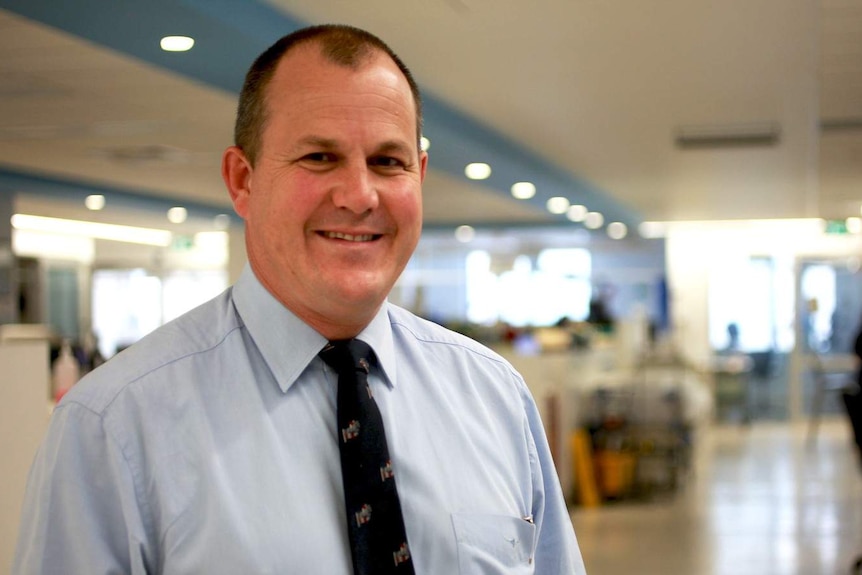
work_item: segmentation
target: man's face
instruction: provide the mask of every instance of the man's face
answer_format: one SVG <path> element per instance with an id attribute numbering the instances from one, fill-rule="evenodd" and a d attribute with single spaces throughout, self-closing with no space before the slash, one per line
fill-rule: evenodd
<path id="1" fill-rule="evenodd" d="M 267 90 L 267 119 L 261 138 L 258 156 L 253 169 L 239 150 L 231 147 L 225 154 L 223 170 L 237 213 L 246 220 L 246 241 L 250 263 L 263 284 L 293 312 L 329 339 L 353 336 L 366 325 L 382 303 L 416 247 L 421 230 L 421 186 L 428 156 L 417 149 L 416 108 L 409 86 L 395 64 L 384 54 L 376 54 L 357 69 L 337 66 L 320 55 L 318 45 L 312 44 L 292 50 L 279 64 Z"/>

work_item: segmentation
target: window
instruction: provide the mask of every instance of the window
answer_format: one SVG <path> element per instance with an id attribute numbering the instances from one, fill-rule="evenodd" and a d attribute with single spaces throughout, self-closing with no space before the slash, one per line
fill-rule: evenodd
<path id="1" fill-rule="evenodd" d="M 523 254 L 514 258 L 511 268 L 497 274 L 493 273 L 492 254 L 483 250 L 476 250 L 467 255 L 466 269 L 468 321 L 488 325 L 500 320 L 515 326 L 550 326 L 564 317 L 576 320 L 584 320 L 589 313 L 591 262 L 589 250 L 578 248 L 542 250 L 535 259 Z"/>

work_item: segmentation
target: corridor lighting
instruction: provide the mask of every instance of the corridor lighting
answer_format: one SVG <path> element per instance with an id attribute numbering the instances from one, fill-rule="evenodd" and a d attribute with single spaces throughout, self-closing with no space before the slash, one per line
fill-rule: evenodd
<path id="1" fill-rule="evenodd" d="M 97 211 L 102 210 L 105 206 L 106 201 L 104 195 L 96 194 L 86 196 L 84 203 L 86 208 L 93 211 Z"/>
<path id="2" fill-rule="evenodd" d="M 455 236 L 457 240 L 462 243 L 468 243 L 474 239 L 475 235 L 475 229 L 471 226 L 467 225 L 463 225 L 458 227 L 455 231 Z"/>
<path id="3" fill-rule="evenodd" d="M 862 218 L 858 217 L 848 217 L 845 222 L 846 228 L 849 233 L 855 234 L 859 234 L 862 230 Z"/>
<path id="4" fill-rule="evenodd" d="M 12 226 L 16 229 L 80 237 L 84 237 L 158 246 L 169 246 L 172 240 L 171 232 L 163 230 L 84 221 L 60 219 L 22 214 L 14 214 L 11 219 Z"/>
<path id="5" fill-rule="evenodd" d="M 517 182 L 511 186 L 511 193 L 514 198 L 524 200 L 534 197 L 536 193 L 536 186 L 530 182 Z"/>
<path id="6" fill-rule="evenodd" d="M 638 231 L 640 236 L 646 239 L 653 239 L 665 237 L 667 232 L 667 227 L 664 223 L 652 221 L 645 221 L 638 225 Z"/>
<path id="7" fill-rule="evenodd" d="M 228 234 L 223 231 L 209 231 L 205 232 L 199 232 L 194 235 L 193 243 L 195 247 L 208 250 L 226 250 L 228 243 Z"/>
<path id="8" fill-rule="evenodd" d="M 567 217 L 570 221 L 575 222 L 583 222 L 586 217 L 588 210 L 584 205 L 573 205 L 568 208 L 567 213 Z"/>
<path id="9" fill-rule="evenodd" d="M 590 212 L 585 216 L 584 224 L 587 228 L 592 229 L 598 229 L 603 225 L 604 221 L 604 217 L 601 213 L 597 212 Z"/>
<path id="10" fill-rule="evenodd" d="M 230 226 L 230 216 L 227 214 L 217 214 L 213 219 L 213 226 L 216 230 L 220 230 L 222 231 L 227 230 Z"/>
<path id="11" fill-rule="evenodd" d="M 557 196 L 549 199 L 546 204 L 547 209 L 550 213 L 557 214 L 565 214 L 570 206 L 570 201 L 566 198 L 561 196 Z"/>
<path id="12" fill-rule="evenodd" d="M 430 149 L 430 145 L 431 145 L 430 141 L 427 137 L 423 136 L 420 139 L 420 147 L 422 151 L 426 151 Z"/>
<path id="13" fill-rule="evenodd" d="M 171 207 L 167 213 L 167 217 L 170 222 L 175 224 L 179 224 L 185 222 L 188 214 L 186 208 L 182 207 Z"/>
<path id="14" fill-rule="evenodd" d="M 612 239 L 621 239 L 627 236 L 627 227 L 624 223 L 620 222 L 613 222 L 607 225 L 607 232 L 608 236 Z"/>
<path id="15" fill-rule="evenodd" d="M 491 174 L 491 167 L 485 163 L 470 163 L 465 168 L 465 174 L 469 179 L 478 180 L 483 180 L 488 178 Z"/>
<path id="16" fill-rule="evenodd" d="M 194 44 L 194 39 L 186 36 L 166 36 L 161 39 L 160 46 L 164 51 L 177 52 L 182 52 L 190 50 Z"/>

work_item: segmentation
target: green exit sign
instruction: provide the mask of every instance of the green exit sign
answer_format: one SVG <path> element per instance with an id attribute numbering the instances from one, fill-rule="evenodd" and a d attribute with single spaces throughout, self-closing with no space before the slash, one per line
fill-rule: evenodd
<path id="1" fill-rule="evenodd" d="M 827 220 L 826 225 L 825 232 L 828 234 L 848 234 L 847 223 L 843 220 Z"/>
<path id="2" fill-rule="evenodd" d="M 192 237 L 179 235 L 174 237 L 172 242 L 171 247 L 174 251 L 187 251 L 192 249 L 194 245 L 194 241 Z"/>

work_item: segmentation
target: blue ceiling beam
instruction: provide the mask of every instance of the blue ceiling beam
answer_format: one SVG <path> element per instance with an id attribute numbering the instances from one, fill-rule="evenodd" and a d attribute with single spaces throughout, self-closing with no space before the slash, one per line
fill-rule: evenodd
<path id="1" fill-rule="evenodd" d="M 254 0 L 75 0 L 71 3 L 58 3 L 53 0 L 0 0 L 0 7 L 219 89 L 235 94 L 239 92 L 246 70 L 255 57 L 278 38 L 307 24 L 263 2 Z M 529 202 L 544 211 L 547 199 L 553 196 L 566 196 L 572 203 L 586 205 L 590 210 L 602 212 L 606 222 L 621 221 L 634 228 L 640 220 L 639 216 L 585 180 L 564 170 L 495 130 L 458 111 L 441 100 L 425 95 L 425 134 L 432 142 L 430 165 L 457 178 L 466 180 L 463 170 L 467 163 L 481 161 L 492 165 L 492 176 L 482 185 L 508 196 L 512 183 L 528 180 L 537 186 L 537 194 Z M 187 35 L 195 38 L 195 47 L 189 52 L 168 54 L 159 48 L 159 39 L 165 35 Z M 564 216 L 557 216 L 559 223 L 565 222 Z"/>
<path id="2" fill-rule="evenodd" d="M 107 208 L 115 207 L 166 213 L 168 209 L 180 205 L 188 210 L 189 218 L 206 219 L 218 216 L 229 216 L 231 223 L 241 223 L 241 219 L 236 215 L 230 207 L 221 206 L 185 199 L 179 201 L 173 198 L 156 195 L 143 190 L 102 185 L 67 177 L 59 178 L 12 169 L 0 167 L 0 195 L 9 195 L 13 197 L 19 194 L 74 203 L 83 206 L 86 196 L 97 194 L 103 195 L 108 199 Z"/>

